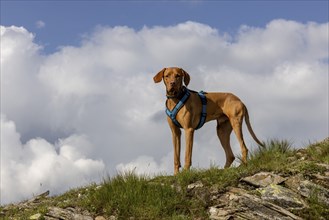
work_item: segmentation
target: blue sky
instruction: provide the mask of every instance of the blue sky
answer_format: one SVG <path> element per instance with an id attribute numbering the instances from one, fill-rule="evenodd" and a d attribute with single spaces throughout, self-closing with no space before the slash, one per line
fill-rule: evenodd
<path id="1" fill-rule="evenodd" d="M 179 66 L 191 75 L 189 88 L 193 90 L 231 92 L 238 96 L 247 106 L 253 128 L 259 139 L 263 141 L 275 138 L 290 141 L 296 149 L 328 137 L 329 87 L 329 36 L 328 1 L 43 1 L 1 1 L 1 82 L 1 145 L 0 204 L 19 201 L 49 190 L 54 195 L 78 186 L 101 181 L 105 175 L 113 175 L 124 170 L 133 170 L 137 173 L 155 174 L 160 173 L 173 174 L 173 150 L 170 130 L 167 124 L 165 112 L 165 89 L 162 83 L 154 84 L 153 76 L 163 68 L 169 66 Z M 215 130 L 216 122 L 212 120 L 195 133 L 192 168 L 207 168 L 212 164 L 222 168 L 225 163 L 225 154 L 219 143 Z M 247 147 L 252 151 L 256 146 L 244 126 L 244 136 Z M 231 144 L 234 155 L 240 155 L 240 146 L 232 133 Z M 183 159 L 185 146 L 182 146 Z"/>
<path id="2" fill-rule="evenodd" d="M 293 0 L 291 1 L 1 1 L 1 25 L 10 26 L 10 25 L 23 26 L 32 32 L 36 34 L 36 41 L 44 46 L 45 52 L 54 52 L 59 46 L 72 45 L 79 45 L 82 35 L 92 32 L 97 25 L 112 26 L 127 26 L 139 30 L 144 26 L 152 27 L 158 25 L 164 26 L 173 25 L 190 20 L 206 24 L 223 32 L 233 33 L 243 24 L 250 26 L 264 26 L 270 21 L 278 18 L 298 21 L 303 23 L 311 21 L 318 22 L 324 22 L 328 21 L 328 1 L 303 1 Z M 45 22 L 43 27 L 37 27 L 37 21 Z"/>

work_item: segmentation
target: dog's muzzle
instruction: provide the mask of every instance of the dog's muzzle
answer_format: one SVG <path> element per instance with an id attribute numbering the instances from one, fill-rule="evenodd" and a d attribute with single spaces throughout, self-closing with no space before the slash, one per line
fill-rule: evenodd
<path id="1" fill-rule="evenodd" d="M 181 98 L 180 96 L 185 92 L 186 88 L 185 87 L 181 87 L 178 89 L 174 88 L 170 88 L 172 89 L 166 91 L 166 94 L 167 98 Z"/>

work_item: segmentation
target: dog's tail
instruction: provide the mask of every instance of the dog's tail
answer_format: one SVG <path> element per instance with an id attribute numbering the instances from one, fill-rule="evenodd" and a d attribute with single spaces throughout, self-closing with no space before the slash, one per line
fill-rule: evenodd
<path id="1" fill-rule="evenodd" d="M 258 139 L 253 130 L 251 126 L 251 125 L 249 117 L 248 111 L 246 106 L 244 106 L 245 110 L 245 121 L 248 129 L 250 133 L 253 138 L 257 143 L 258 144 L 263 147 L 265 147 L 265 144 Z"/>

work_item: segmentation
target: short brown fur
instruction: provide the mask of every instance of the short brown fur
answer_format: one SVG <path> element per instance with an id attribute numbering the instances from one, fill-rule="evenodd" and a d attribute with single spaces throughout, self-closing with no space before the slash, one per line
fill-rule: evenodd
<path id="1" fill-rule="evenodd" d="M 263 146 L 263 142 L 259 141 L 252 129 L 249 119 L 248 110 L 238 97 L 230 93 L 221 93 L 217 92 L 213 93 L 206 93 L 207 103 L 207 113 L 206 122 L 213 120 L 217 120 L 217 134 L 226 154 L 226 158 L 225 169 L 231 165 L 235 158 L 230 145 L 230 135 L 233 129 L 239 142 L 242 153 L 242 162 L 247 164 L 247 158 L 248 150 L 243 139 L 242 128 L 243 117 L 245 119 L 248 129 L 253 138 L 259 145 Z M 197 93 L 191 93 L 189 98 L 183 107 L 179 111 L 176 117 L 176 119 L 184 129 L 186 142 L 185 159 L 184 169 L 189 169 L 191 165 L 194 132 L 200 120 L 202 108 L 202 103 Z M 166 93 L 168 97 L 173 97 L 167 100 L 167 106 L 171 111 L 179 101 L 175 96 L 183 89 L 183 81 L 186 86 L 190 83 L 190 77 L 188 73 L 180 68 L 173 67 L 169 68 L 165 68 L 155 75 L 153 79 L 156 84 L 163 80 L 166 87 Z M 174 175 L 178 173 L 181 166 L 180 159 L 181 141 L 181 129 L 174 124 L 171 118 L 167 117 L 167 120 L 172 132 L 172 136 L 174 148 Z"/>

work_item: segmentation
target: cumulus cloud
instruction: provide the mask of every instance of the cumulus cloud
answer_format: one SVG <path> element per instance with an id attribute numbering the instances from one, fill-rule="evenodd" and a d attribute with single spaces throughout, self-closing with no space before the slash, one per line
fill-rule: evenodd
<path id="1" fill-rule="evenodd" d="M 103 177 L 105 171 L 105 167 L 102 160 L 93 160 L 86 157 L 86 153 L 90 150 L 91 145 L 86 136 L 73 135 L 64 139 L 60 139 L 56 144 L 52 144 L 41 138 L 30 139 L 27 143 L 22 144 L 14 122 L 9 120 L 3 115 L 1 115 L 1 127 L 2 131 L 1 148 L 1 202 L 4 203 L 14 202 L 18 200 L 28 199 L 33 195 L 49 190 L 54 194 L 64 192 L 68 186 L 75 187 L 98 181 Z"/>
<path id="2" fill-rule="evenodd" d="M 173 168 L 169 162 L 173 155 L 173 154 L 169 153 L 165 158 L 164 156 L 159 164 L 153 157 L 147 156 L 140 156 L 137 158 L 128 163 L 124 164 L 125 163 L 121 163 L 116 166 L 117 171 L 120 173 L 133 172 L 137 174 L 138 175 L 144 175 L 151 176 L 156 175 L 160 173 L 168 173 L 172 171 L 168 168 Z"/>
<path id="3" fill-rule="evenodd" d="M 78 47 L 66 46 L 51 54 L 42 54 L 42 47 L 34 41 L 34 35 L 22 27 L 1 27 L 1 111 L 2 115 L 1 162 L 1 202 L 16 201 L 40 190 L 40 184 L 55 193 L 89 180 L 95 181 L 104 168 L 110 174 L 131 169 L 139 173 L 172 172 L 173 166 L 171 136 L 164 113 L 165 94 L 163 85 L 153 83 L 152 77 L 165 66 L 182 66 L 191 76 L 190 88 L 195 90 L 232 92 L 239 96 L 248 107 L 253 127 L 260 139 L 276 138 L 292 140 L 298 148 L 309 142 L 325 138 L 328 134 L 328 23 L 302 23 L 284 20 L 273 20 L 264 27 L 241 26 L 240 30 L 234 35 L 223 33 L 207 25 L 190 21 L 172 26 L 145 27 L 138 31 L 125 26 L 110 27 L 99 26 L 90 34 L 86 35 Z M 215 124 L 211 122 L 196 132 L 194 144 L 193 167 L 207 167 L 211 164 L 222 166 L 225 162 L 225 156 L 215 132 Z M 240 153 L 239 146 L 232 134 L 232 145 L 235 155 Z M 46 170 L 54 170 L 65 178 L 59 180 L 52 177 Z M 245 137 L 248 147 L 252 149 L 253 143 L 245 128 Z M 26 184 L 26 179 L 34 178 L 33 186 Z"/>

